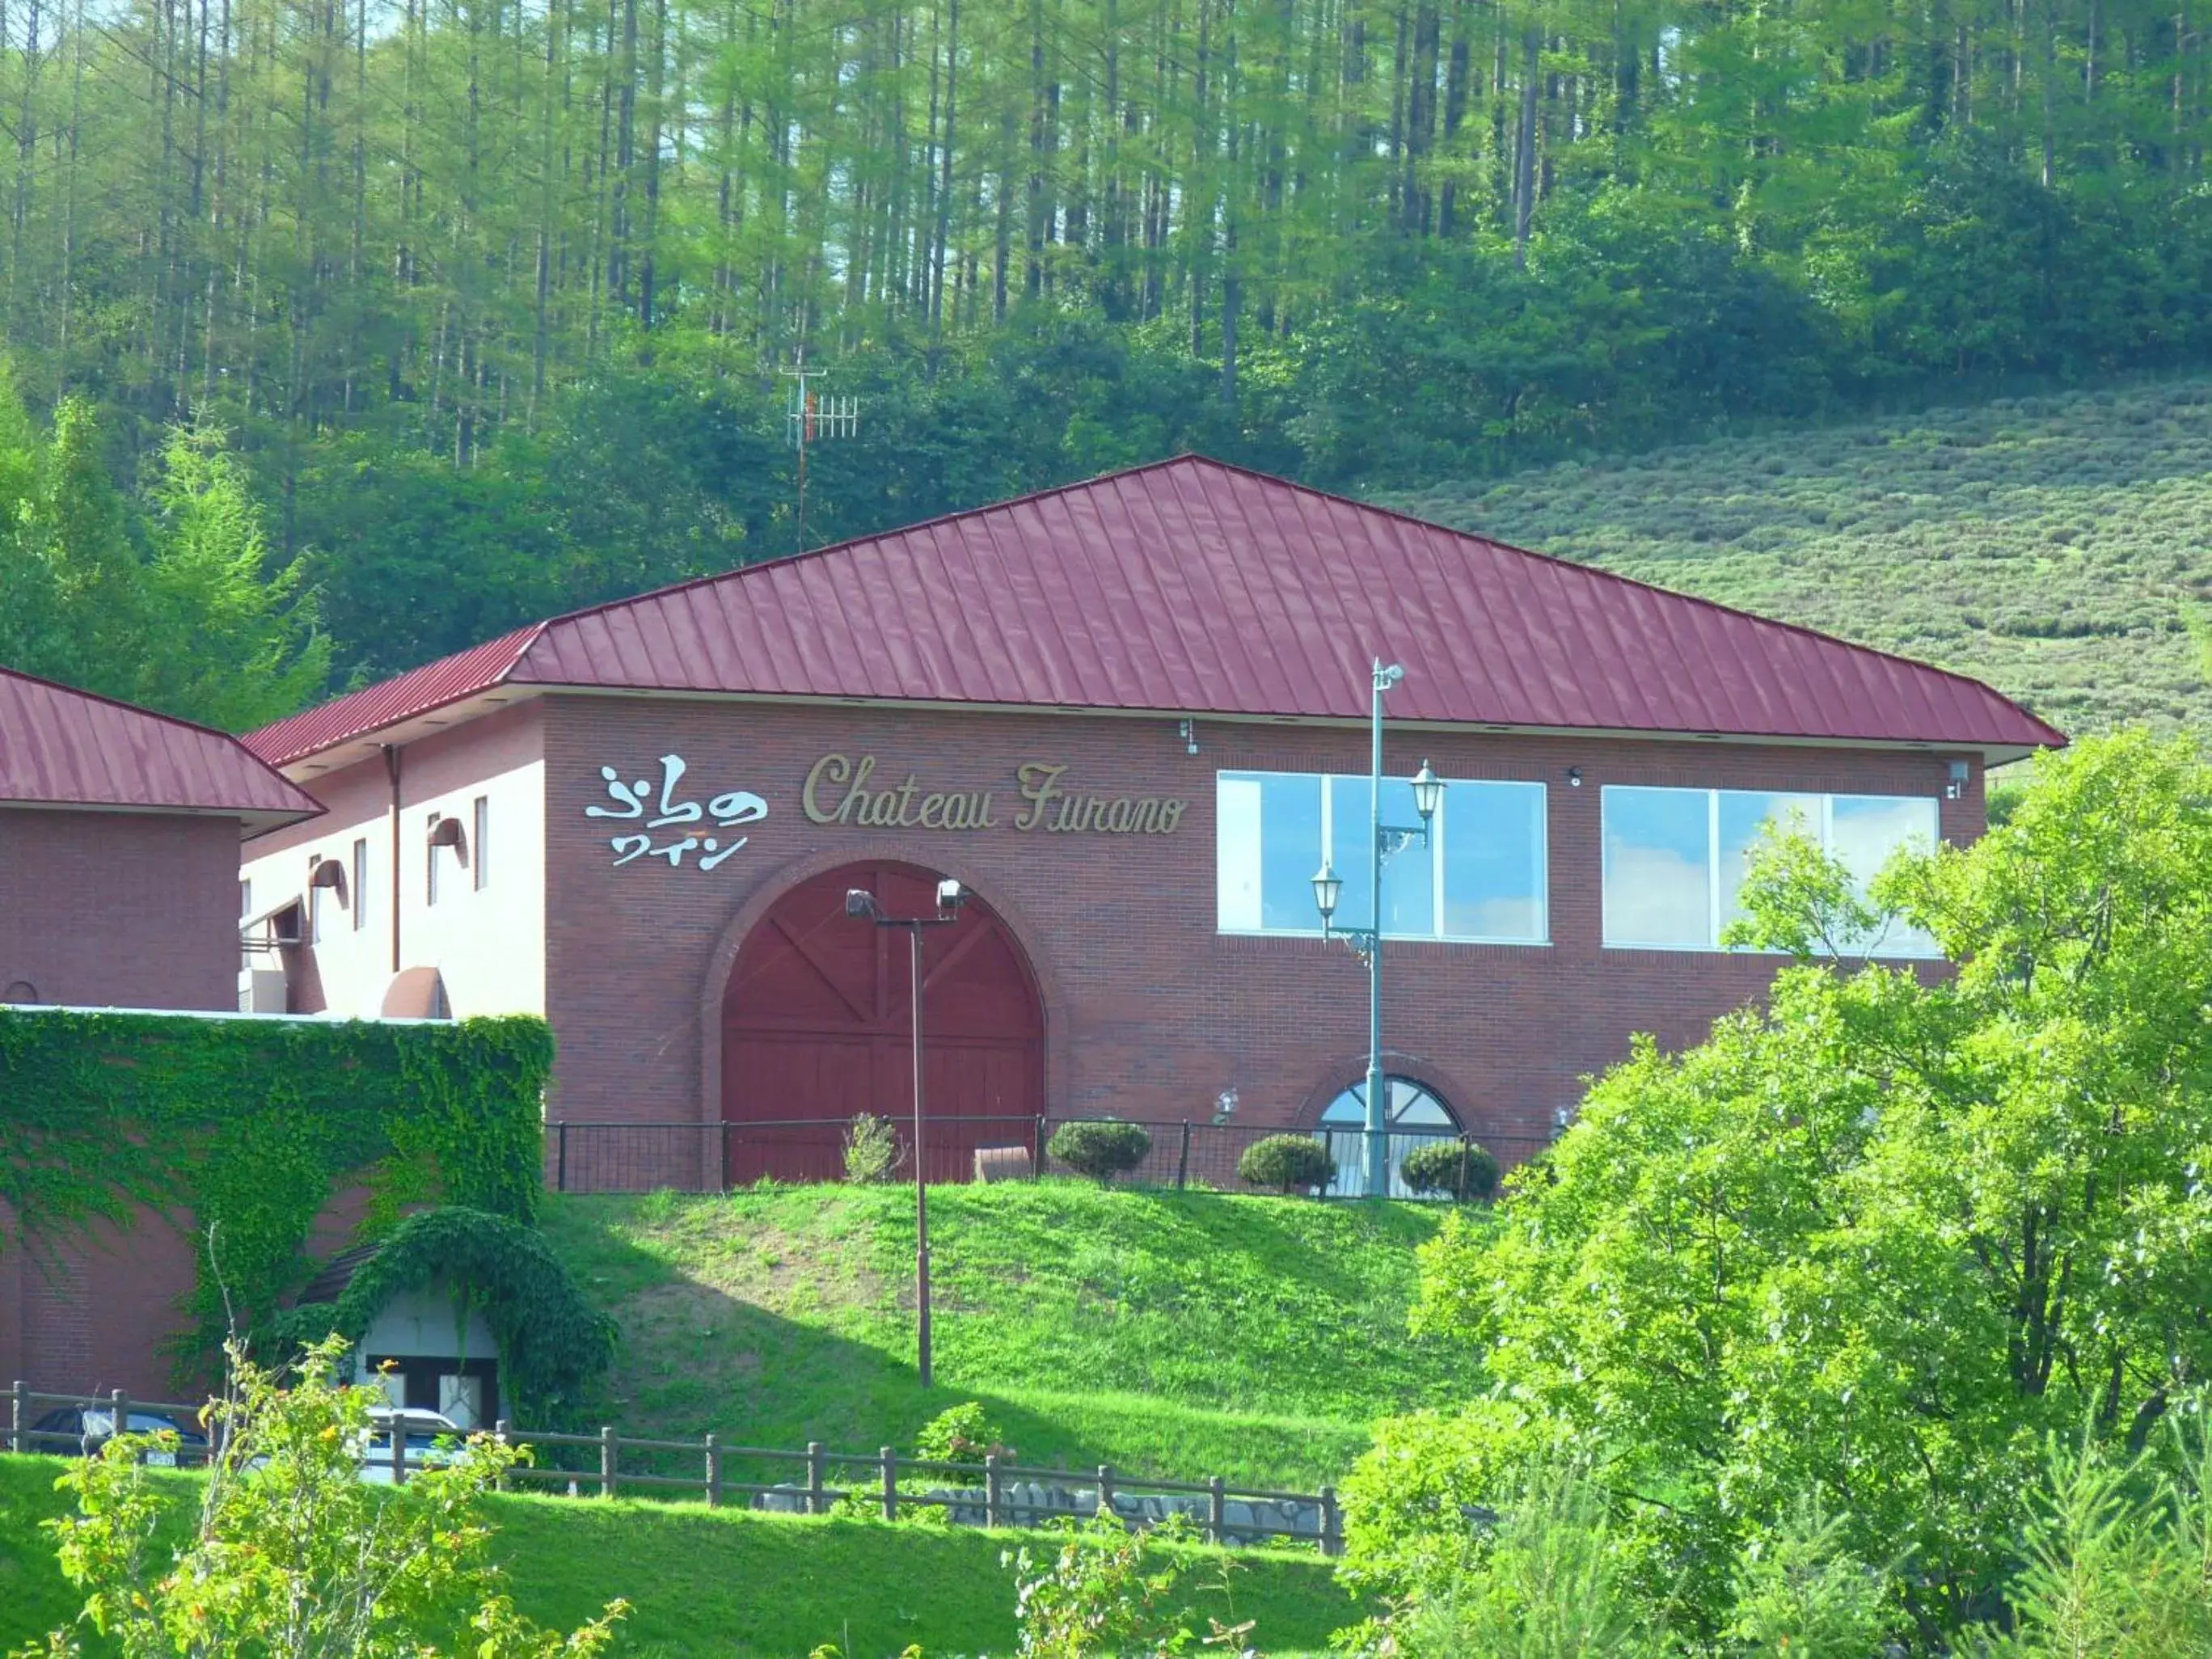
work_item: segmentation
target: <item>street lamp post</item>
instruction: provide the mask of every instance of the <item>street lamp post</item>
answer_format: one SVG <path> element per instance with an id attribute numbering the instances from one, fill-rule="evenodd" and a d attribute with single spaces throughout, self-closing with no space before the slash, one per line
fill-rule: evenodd
<path id="1" fill-rule="evenodd" d="M 1418 827 L 1385 824 L 1381 806 L 1383 696 L 1404 678 L 1401 665 L 1384 664 L 1375 659 L 1372 682 L 1370 838 L 1371 927 L 1341 929 L 1332 925 L 1343 884 L 1327 859 L 1311 880 L 1325 937 L 1340 937 L 1367 965 L 1370 978 L 1369 1054 L 1364 1103 L 1364 1190 L 1370 1198 L 1384 1195 L 1388 1189 L 1387 1094 L 1382 1060 L 1381 1021 L 1381 952 L 1383 871 L 1387 858 L 1414 842 L 1428 846 L 1431 820 L 1440 803 L 1444 786 L 1425 759 L 1410 782 L 1419 821 Z"/>
<path id="2" fill-rule="evenodd" d="M 933 1373 L 924 1133 L 923 969 L 921 941 L 923 929 L 954 923 L 967 894 L 957 880 L 947 878 L 937 883 L 935 914 L 912 917 L 885 916 L 873 894 L 865 889 L 848 889 L 844 903 L 847 916 L 872 921 L 877 927 L 905 931 L 909 939 L 913 1091 L 913 1154 L 915 1164 L 917 1232 L 915 1261 L 918 1332 L 918 1377 L 923 1389 L 932 1387 Z"/>

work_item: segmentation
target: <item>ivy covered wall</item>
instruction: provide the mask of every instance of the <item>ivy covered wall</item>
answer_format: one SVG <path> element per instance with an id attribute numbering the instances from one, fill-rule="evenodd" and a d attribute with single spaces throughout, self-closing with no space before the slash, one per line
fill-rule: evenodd
<path id="1" fill-rule="evenodd" d="M 553 1055 L 552 1034 L 541 1018 L 518 1017 L 410 1024 L 0 1008 L 0 1200 L 14 1209 L 22 1234 L 45 1237 L 102 1216 L 126 1225 L 139 1205 L 152 1205 L 198 1239 L 190 1352 L 210 1352 L 226 1328 L 226 1299 L 242 1326 L 264 1324 L 308 1267 L 304 1250 L 315 1219 L 338 1190 L 362 1184 L 370 1191 L 369 1231 L 388 1231 L 406 1205 L 453 1204 L 527 1224 L 534 1218 L 542 1179 L 542 1099 Z"/>

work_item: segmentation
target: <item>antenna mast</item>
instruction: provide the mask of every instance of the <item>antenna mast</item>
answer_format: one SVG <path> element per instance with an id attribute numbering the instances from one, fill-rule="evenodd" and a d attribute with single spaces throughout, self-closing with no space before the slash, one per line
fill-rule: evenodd
<path id="1" fill-rule="evenodd" d="M 794 382 L 787 413 L 787 442 L 797 451 L 796 551 L 805 551 L 805 498 L 807 454 L 810 445 L 817 439 L 857 436 L 858 422 L 857 397 L 825 397 L 813 391 L 811 382 L 827 373 L 805 366 L 803 339 L 796 349 L 793 367 L 778 372 Z"/>

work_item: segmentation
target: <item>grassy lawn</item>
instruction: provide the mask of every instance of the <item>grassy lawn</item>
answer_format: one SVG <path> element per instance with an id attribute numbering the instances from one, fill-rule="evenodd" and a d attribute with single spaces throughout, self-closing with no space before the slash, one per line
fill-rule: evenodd
<path id="1" fill-rule="evenodd" d="M 1720 441 L 1391 495 L 1389 506 L 1926 659 L 1984 678 L 2070 730 L 2090 731 L 2134 720 L 2164 727 L 2212 725 L 2212 680 L 2185 621 L 2212 594 L 2212 381 L 2200 377 L 2119 389 L 1996 400 L 1981 406 Z"/>
<path id="2" fill-rule="evenodd" d="M 688 1506 L 512 1496 L 491 1500 L 499 1553 L 522 1610 L 546 1622 L 573 1626 L 618 1595 L 634 1603 L 617 1652 L 643 1656 L 709 1655 L 803 1659 L 818 1643 L 839 1642 L 854 1659 L 884 1659 L 917 1642 L 932 1659 L 1012 1650 L 1012 1577 L 999 1562 L 1002 1551 L 1042 1535 L 769 1516 Z M 1176 1552 L 1188 1562 L 1186 1601 L 1202 1631 L 1206 1615 L 1259 1620 L 1253 1638 L 1275 1659 L 1322 1651 L 1330 1631 L 1354 1621 L 1360 1613 L 1316 1557 L 1287 1553 L 1223 1553 L 1194 1547 Z M 68 1620 L 79 1603 L 60 1576 L 37 1521 L 63 1508 L 52 1481 L 64 1466 L 58 1459 L 0 1456 L 0 1651 Z M 157 1477 L 189 1503 L 191 1477 Z"/>
<path id="3" fill-rule="evenodd" d="M 592 1297 L 621 1322 L 623 1350 L 598 1412 L 628 1431 L 692 1438 L 713 1429 L 738 1443 L 870 1451 L 886 1443 L 910 1449 L 918 1427 L 950 1404 L 982 1401 L 1023 1462 L 1308 1488 L 1342 1476 L 1378 1415 L 1465 1396 L 1474 1385 L 1459 1364 L 1407 1335 L 1417 1245 L 1435 1230 L 1433 1206 L 1336 1205 L 1261 1197 L 1110 1191 L 1072 1181 L 935 1188 L 931 1218 L 937 1387 L 922 1391 L 914 1371 L 912 1188 L 819 1186 L 635 1198 L 563 1196 L 550 1201 L 545 1231 Z"/>

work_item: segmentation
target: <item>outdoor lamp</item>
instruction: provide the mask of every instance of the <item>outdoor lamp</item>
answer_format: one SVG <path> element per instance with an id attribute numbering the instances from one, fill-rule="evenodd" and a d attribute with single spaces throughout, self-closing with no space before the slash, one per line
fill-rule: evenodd
<path id="1" fill-rule="evenodd" d="M 939 880 L 935 894 L 937 905 L 940 912 L 957 909 L 965 901 L 967 895 L 960 882 L 953 878 Z"/>
<path id="2" fill-rule="evenodd" d="M 1343 881 L 1334 874 L 1332 865 L 1326 860 L 1311 879 L 1317 908 L 1326 928 L 1338 903 Z"/>
<path id="3" fill-rule="evenodd" d="M 1411 782 L 1415 807 L 1425 825 L 1431 820 L 1439 806 L 1444 787 L 1443 781 L 1436 775 L 1426 758 Z"/>
<path id="4" fill-rule="evenodd" d="M 872 918 L 878 914 L 874 896 L 866 889 L 848 890 L 844 902 L 844 914 L 849 918 Z"/>

